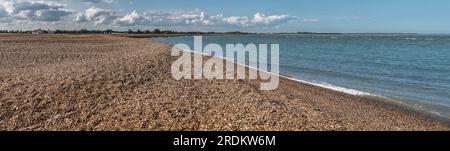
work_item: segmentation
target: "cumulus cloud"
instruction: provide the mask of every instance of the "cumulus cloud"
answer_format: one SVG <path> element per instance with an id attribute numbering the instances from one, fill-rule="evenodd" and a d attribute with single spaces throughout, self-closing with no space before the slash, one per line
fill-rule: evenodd
<path id="1" fill-rule="evenodd" d="M 0 0 L 1 5 L 0 10 L 0 17 L 3 11 L 3 17 L 7 17 L 13 19 L 27 20 L 40 21 L 59 21 L 63 19 L 63 17 L 67 16 L 73 13 L 71 10 L 65 9 L 65 5 L 56 2 L 48 1 L 38 1 L 30 0 L 26 1 L 20 0 Z"/>
<path id="2" fill-rule="evenodd" d="M 224 16 L 223 14 L 209 15 L 205 12 L 197 9 L 190 11 L 167 12 L 157 11 L 148 11 L 143 13 L 139 13 L 135 11 L 126 14 L 111 10 L 102 9 L 100 8 L 92 7 L 82 12 L 78 13 L 75 21 L 82 23 L 92 23 L 96 25 L 103 24 L 121 26 L 183 26 L 187 25 L 204 26 L 238 26 L 242 27 L 257 26 L 272 26 L 285 23 L 296 18 L 288 15 L 267 15 L 260 13 L 256 13 L 253 18 L 245 17 L 247 16 Z"/>
<path id="3" fill-rule="evenodd" d="M 0 0 L 0 12 L 2 12 L 6 14 L 11 15 L 13 12 L 14 14 L 15 9 L 13 5 L 15 4 L 12 1 Z"/>
<path id="4" fill-rule="evenodd" d="M 133 11 L 133 12 L 117 19 L 115 22 L 117 24 L 124 25 L 128 25 L 128 26 L 136 24 L 140 24 L 136 22 L 142 21 L 141 20 L 141 16 L 135 11 Z"/>
<path id="5" fill-rule="evenodd" d="M 41 25 L 46 22 L 59 22 L 59 26 L 76 27 L 86 27 L 84 28 L 98 27 L 118 28 L 133 27 L 214 27 L 224 28 L 231 27 L 275 27 L 295 19 L 296 17 L 285 15 L 270 15 L 262 13 L 256 13 L 252 16 L 228 16 L 221 14 L 209 14 L 203 10 L 197 9 L 185 11 L 159 11 L 149 10 L 142 12 L 135 11 L 125 12 L 122 10 L 115 10 L 100 8 L 95 5 L 84 10 L 73 11 L 64 3 L 70 1 L 75 1 L 89 3 L 112 3 L 116 1 L 112 0 L 49 0 L 45 1 L 41 0 L 0 0 L 0 24 L 11 23 L 16 23 L 21 25 L 26 23 L 31 26 L 32 24 Z M 313 20 L 302 20 L 305 21 L 315 21 Z"/>
<path id="6" fill-rule="evenodd" d="M 227 17 L 223 18 L 223 21 L 228 24 L 233 25 L 242 26 L 246 27 L 249 26 L 249 18 L 244 16 L 229 16 L 231 17 Z"/>
<path id="7" fill-rule="evenodd" d="M 250 17 L 242 16 L 232 16 L 224 18 L 224 22 L 233 25 L 237 25 L 246 27 L 249 26 L 273 26 L 285 23 L 296 18 L 288 15 L 270 15 L 268 16 L 264 14 L 260 13 L 256 13 L 253 17 L 253 19 L 248 18 Z"/>
<path id="8" fill-rule="evenodd" d="M 118 17 L 121 17 L 115 11 L 104 9 L 93 7 L 92 7 L 82 12 L 77 13 L 75 20 L 75 21 L 80 23 L 85 22 L 92 22 L 96 25 L 101 24 L 110 24 L 114 22 Z"/>
<path id="9" fill-rule="evenodd" d="M 194 10 L 192 11 L 182 11 L 170 13 L 164 12 L 147 12 L 143 14 L 143 16 L 145 20 L 145 24 L 154 25 L 170 25 L 174 26 L 187 25 L 210 26 L 216 25 L 220 25 L 222 17 L 222 15 L 220 14 L 212 16 L 208 15 L 203 11 L 199 10 Z"/>
<path id="10" fill-rule="evenodd" d="M 267 16 L 264 14 L 260 13 L 256 13 L 253 18 L 252 23 L 258 25 L 275 25 L 277 24 L 286 22 L 286 21 L 294 19 L 295 18 L 287 15 L 273 15 Z"/>

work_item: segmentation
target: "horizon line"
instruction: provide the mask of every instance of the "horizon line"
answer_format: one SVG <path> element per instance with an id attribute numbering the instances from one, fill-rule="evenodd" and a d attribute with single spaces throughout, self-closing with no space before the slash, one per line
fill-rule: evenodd
<path id="1" fill-rule="evenodd" d="M 166 30 L 162 30 L 159 28 L 154 28 L 153 30 L 145 29 L 139 29 L 131 30 L 133 29 L 125 30 L 101 29 L 73 29 L 69 30 L 61 29 L 53 29 L 55 30 L 38 28 L 38 29 L 29 30 L 17 29 L 0 29 L 0 33 L 10 32 L 14 33 L 15 32 L 31 32 L 36 30 L 57 31 L 65 31 L 63 32 L 72 31 L 104 31 L 108 31 L 112 33 L 125 33 L 130 32 L 130 30 L 133 32 L 144 32 L 148 31 L 152 32 L 156 29 L 160 29 L 160 31 L 171 32 L 173 32 L 168 34 L 184 33 L 199 33 L 203 34 L 212 33 L 222 34 L 227 33 L 232 33 L 239 34 L 237 33 L 246 34 L 450 34 L 450 32 L 311 32 L 307 31 L 289 32 L 257 32 L 235 31 L 186 31 Z M 137 34 L 146 34 L 144 33 L 134 33 Z M 159 33 L 162 34 L 166 34 L 168 33 Z"/>

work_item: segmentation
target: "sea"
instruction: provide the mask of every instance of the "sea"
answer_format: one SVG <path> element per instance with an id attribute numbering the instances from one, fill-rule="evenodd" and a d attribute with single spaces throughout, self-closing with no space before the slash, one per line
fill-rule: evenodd
<path id="1" fill-rule="evenodd" d="M 214 43 L 221 44 L 224 49 L 226 44 L 279 44 L 280 61 L 279 66 L 281 75 L 299 81 L 355 95 L 363 95 L 379 97 L 399 103 L 443 117 L 450 118 L 450 35 L 442 34 L 249 34 L 247 35 L 229 35 L 203 36 L 203 44 Z M 194 36 L 180 36 L 165 38 L 150 38 L 149 40 L 173 44 L 183 43 L 189 45 L 193 49 Z"/>

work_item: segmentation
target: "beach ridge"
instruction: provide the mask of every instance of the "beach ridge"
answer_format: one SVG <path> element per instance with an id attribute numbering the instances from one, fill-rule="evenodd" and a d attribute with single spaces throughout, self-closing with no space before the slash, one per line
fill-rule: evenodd
<path id="1" fill-rule="evenodd" d="M 2 83 L 0 89 L 0 106 L 2 110 L 0 114 L 0 129 L 5 130 L 210 130 L 247 130 L 260 131 L 275 130 L 279 131 L 292 130 L 296 131 L 309 130 L 450 130 L 450 125 L 420 113 L 403 109 L 364 97 L 351 95 L 307 84 L 281 77 L 279 89 L 272 91 L 260 91 L 258 80 L 176 80 L 171 77 L 170 71 L 171 63 L 178 58 L 170 56 L 171 45 L 139 39 L 102 35 L 0 35 L 0 79 Z"/>

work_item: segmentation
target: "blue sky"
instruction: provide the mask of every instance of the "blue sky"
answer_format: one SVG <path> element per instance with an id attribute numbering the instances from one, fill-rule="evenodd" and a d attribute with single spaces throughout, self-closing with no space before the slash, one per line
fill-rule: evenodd
<path id="1" fill-rule="evenodd" d="M 45 1 L 29 0 L 0 0 L 0 28 L 5 29 L 17 28 L 26 29 L 41 28 L 58 29 L 77 29 L 81 28 L 98 29 L 114 29 L 118 30 L 135 29 L 148 29 L 159 28 L 186 31 L 233 31 L 237 30 L 255 32 L 294 32 L 301 31 L 324 32 L 406 32 L 429 33 L 450 33 L 450 1 L 446 0 L 280 0 L 276 1 L 270 0 L 168 0 L 49 0 Z"/>

